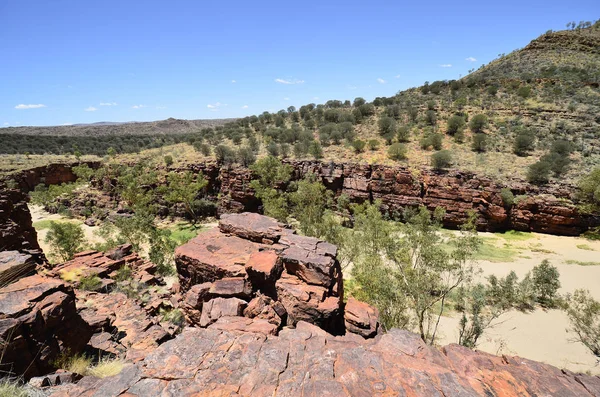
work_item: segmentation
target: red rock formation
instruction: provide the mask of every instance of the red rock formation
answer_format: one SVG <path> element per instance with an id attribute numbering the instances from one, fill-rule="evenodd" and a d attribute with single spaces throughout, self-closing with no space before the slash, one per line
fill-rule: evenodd
<path id="1" fill-rule="evenodd" d="M 300 321 L 313 323 L 332 333 L 344 333 L 343 304 L 343 287 L 340 266 L 336 259 L 337 247 L 312 237 L 299 236 L 272 218 L 252 213 L 223 215 L 218 228 L 201 234 L 176 250 L 176 262 L 181 286 L 185 293 L 184 306 L 188 320 L 204 328 L 224 317 L 244 316 L 257 320 L 261 319 L 277 328 L 286 325 L 293 326 Z M 374 309 L 370 313 L 372 317 L 358 320 L 360 324 L 377 321 Z M 227 320 L 229 324 L 245 324 L 242 320 Z M 360 330 L 361 334 L 371 337 L 376 333 Z M 256 328 L 272 332 L 271 327 L 260 326 Z M 368 312 L 359 312 L 359 316 Z"/>
<path id="2" fill-rule="evenodd" d="M 119 375 L 104 379 L 85 377 L 76 385 L 58 386 L 52 395 L 66 397 L 99 395 L 112 396 L 290 396 L 320 397 L 325 396 L 408 396 L 421 397 L 444 396 L 450 397 L 509 396 L 536 397 L 542 396 L 573 397 L 600 396 L 600 381 L 598 377 L 576 374 L 547 365 L 515 357 L 499 357 L 453 345 L 447 346 L 441 350 L 424 344 L 418 336 L 409 332 L 396 329 L 372 339 L 364 339 L 352 334 L 342 337 L 335 337 L 308 323 L 299 323 L 296 329 L 285 329 L 276 336 L 267 335 L 264 329 L 255 331 L 269 324 L 258 324 L 249 319 L 235 318 L 221 320 L 207 329 L 187 329 L 175 339 L 165 343 L 140 362 L 126 367 Z M 252 332 L 241 332 L 236 330 L 247 326 Z"/>
<path id="3" fill-rule="evenodd" d="M 37 241 L 37 234 L 32 225 L 31 215 L 27 206 L 27 196 L 20 191 L 13 189 L 8 189 L 4 190 L 0 190 L 0 251 L 16 250 L 31 255 L 38 264 L 45 262 L 45 257 L 41 250 Z"/>
<path id="4" fill-rule="evenodd" d="M 82 351 L 91 336 L 90 329 L 77 312 L 75 304 L 75 295 L 73 289 L 64 282 L 39 275 L 33 275 L 19 280 L 0 289 L 0 341 L 3 351 L 0 367 L 3 373 L 22 375 L 26 378 L 50 372 L 53 368 L 52 362 L 63 352 L 69 351 L 75 354 Z"/>
<path id="5" fill-rule="evenodd" d="M 407 167 L 344 163 L 338 164 L 313 161 L 291 161 L 294 171 L 293 179 L 299 179 L 308 173 L 316 174 L 326 187 L 337 195 L 345 194 L 354 202 L 382 200 L 382 209 L 392 214 L 399 214 L 407 207 L 423 205 L 432 210 L 439 206 L 447 210 L 443 221 L 446 227 L 455 228 L 466 222 L 470 210 L 477 214 L 477 228 L 482 231 L 522 230 L 564 235 L 578 235 L 590 227 L 600 225 L 600 217 L 581 214 L 574 205 L 569 203 L 576 188 L 572 186 L 541 187 L 520 183 L 510 187 L 514 194 L 528 196 L 527 200 L 522 200 L 512 209 L 505 206 L 500 195 L 503 186 L 486 177 L 481 177 L 469 172 L 455 171 L 412 170 Z M 258 211 L 260 204 L 249 185 L 253 175 L 247 168 L 233 168 L 220 171 L 220 213 L 251 211 Z"/>

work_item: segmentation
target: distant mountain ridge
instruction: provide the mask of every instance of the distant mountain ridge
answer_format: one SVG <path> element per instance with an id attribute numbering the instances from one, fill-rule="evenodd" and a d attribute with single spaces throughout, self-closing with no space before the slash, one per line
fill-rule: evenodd
<path id="1" fill-rule="evenodd" d="M 237 119 L 208 119 L 188 120 L 169 118 L 170 119 L 147 122 L 100 122 L 89 124 L 77 124 L 61 126 L 46 126 L 40 127 L 32 126 L 10 127 L 0 129 L 0 134 L 10 134 L 43 136 L 47 135 L 58 136 L 94 136 L 117 135 L 160 135 L 183 134 L 197 132 L 204 128 L 212 128 Z"/>

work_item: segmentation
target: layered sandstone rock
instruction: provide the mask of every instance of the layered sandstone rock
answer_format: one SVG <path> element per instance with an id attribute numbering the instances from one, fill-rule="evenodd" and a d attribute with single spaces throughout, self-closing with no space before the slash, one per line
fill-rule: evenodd
<path id="1" fill-rule="evenodd" d="M 221 324 L 220 329 L 231 330 L 246 324 L 270 334 L 287 325 L 294 326 L 301 321 L 314 324 L 333 334 L 345 334 L 344 319 L 343 288 L 340 266 L 336 258 L 337 248 L 333 245 L 315 238 L 296 235 L 293 231 L 272 218 L 252 213 L 223 215 L 218 228 L 201 234 L 176 250 L 176 260 L 180 284 L 184 293 L 183 305 L 189 322 L 204 327 L 214 324 Z M 360 330 L 360 335 L 373 337 L 378 329 L 372 322 L 378 323 L 374 309 L 370 312 L 358 312 L 357 316 L 368 316 L 357 320 L 360 325 L 367 323 L 367 331 Z M 227 317 L 238 317 L 243 316 L 257 321 L 221 319 Z M 359 327 L 351 328 L 358 331 Z"/>
<path id="2" fill-rule="evenodd" d="M 11 189 L 0 190 L 0 251 L 7 251 L 12 250 L 19 251 L 26 254 L 30 254 L 36 263 L 41 264 L 45 262 L 45 257 L 41 250 L 37 241 L 37 234 L 32 225 L 32 219 L 27 204 L 27 196 L 19 190 Z"/>
<path id="3" fill-rule="evenodd" d="M 175 339 L 165 343 L 137 364 L 128 366 L 117 376 L 104 379 L 85 377 L 76 385 L 67 385 L 55 388 L 53 396 L 228 396 L 319 396 L 409 396 L 420 397 L 445 396 L 449 397 L 510 396 L 537 397 L 541 396 L 572 397 L 600 396 L 600 378 L 577 374 L 517 357 L 499 357 L 453 345 L 440 349 L 424 344 L 418 336 L 409 332 L 395 329 L 374 339 L 365 340 L 354 335 L 335 337 L 308 323 L 299 323 L 296 329 L 285 329 L 275 337 L 262 332 L 243 332 L 231 329 L 241 327 L 236 324 L 243 323 L 249 327 L 259 327 L 248 319 L 234 318 L 209 329 L 187 329 Z"/>
<path id="4" fill-rule="evenodd" d="M 0 289 L 0 341 L 3 351 L 0 367 L 4 373 L 29 377 L 50 372 L 53 368 L 53 362 L 60 354 L 68 351 L 74 354 L 82 351 L 91 336 L 91 330 L 78 314 L 75 303 L 75 295 L 73 289 L 62 281 L 38 275 L 33 275 L 19 280 Z"/>
<path id="5" fill-rule="evenodd" d="M 600 217 L 581 213 L 571 202 L 577 189 L 572 186 L 559 186 L 539 187 L 518 182 L 508 186 L 515 194 L 529 197 L 511 208 L 503 203 L 500 193 L 505 186 L 497 183 L 491 179 L 468 172 L 454 170 L 446 171 L 435 171 L 428 169 L 416 170 L 401 166 L 395 166 L 309 161 L 289 161 L 294 170 L 293 179 L 300 179 L 308 173 L 316 174 L 327 188 L 337 195 L 345 194 L 354 202 L 381 200 L 383 209 L 392 215 L 401 213 L 405 208 L 423 205 L 432 210 L 440 206 L 447 210 L 443 222 L 446 227 L 456 228 L 466 221 L 471 210 L 477 215 L 477 228 L 482 231 L 522 230 L 564 235 L 577 235 L 591 227 L 600 225 Z M 219 178 L 221 198 L 219 204 L 221 213 L 250 211 L 257 212 L 261 204 L 248 184 L 253 178 L 250 170 L 239 167 L 221 171 Z"/>

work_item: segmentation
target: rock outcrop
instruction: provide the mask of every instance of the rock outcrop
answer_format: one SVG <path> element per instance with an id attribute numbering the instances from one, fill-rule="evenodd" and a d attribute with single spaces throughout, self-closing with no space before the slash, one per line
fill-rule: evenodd
<path id="1" fill-rule="evenodd" d="M 316 174 L 327 188 L 337 195 L 344 194 L 353 202 L 381 200 L 383 210 L 392 215 L 401 213 L 405 208 L 423 205 L 432 210 L 439 206 L 445 208 L 446 212 L 443 222 L 446 227 L 457 228 L 467 220 L 469 211 L 474 211 L 477 216 L 477 228 L 481 231 L 499 231 L 510 230 L 531 231 L 561 235 L 578 235 L 589 228 L 600 225 L 600 217 L 580 213 L 575 205 L 570 203 L 576 190 L 574 186 L 540 187 L 522 183 L 515 183 L 508 186 L 515 195 L 522 195 L 528 198 L 519 201 L 512 207 L 504 203 L 500 195 L 503 186 L 486 177 L 478 176 L 474 173 L 453 170 L 449 171 L 435 171 L 427 169 L 416 170 L 401 166 L 395 166 L 309 161 L 289 161 L 294 170 L 293 179 L 300 179 L 308 173 Z M 260 205 L 248 183 L 252 180 L 251 170 L 239 167 L 220 171 L 220 196 L 219 207 L 221 213 L 250 211 L 257 212 Z"/>
<path id="2" fill-rule="evenodd" d="M 36 274 L 19 280 L 0 289 L 0 341 L 3 351 L 0 367 L 3 373 L 22 375 L 26 378 L 50 372 L 53 368 L 53 362 L 61 353 L 68 352 L 75 354 L 83 350 L 91 335 L 91 331 L 78 313 L 75 304 L 75 294 L 72 288 L 62 281 Z"/>
<path id="3" fill-rule="evenodd" d="M 516 357 L 499 357 L 454 345 L 447 346 L 440 350 L 424 344 L 418 336 L 409 332 L 396 329 L 372 339 L 364 339 L 352 334 L 335 337 L 312 325 L 300 321 L 295 329 L 285 328 L 278 336 L 266 335 L 262 332 L 243 332 L 212 328 L 204 329 L 188 329 L 176 338 L 163 344 L 139 363 L 127 366 L 119 375 L 104 379 L 85 377 L 76 385 L 66 385 L 55 388 L 53 396 L 187 396 L 319 396 L 408 396 L 421 397 L 538 396 L 575 397 L 600 396 L 600 378 L 572 373 L 547 365 Z"/>
<path id="4" fill-rule="evenodd" d="M 188 320 L 192 323 L 200 326 L 231 330 L 246 324 L 272 335 L 286 325 L 293 326 L 302 321 L 314 324 L 333 334 L 344 334 L 346 330 L 344 319 L 343 286 L 340 266 L 336 258 L 337 248 L 333 245 L 315 238 L 300 236 L 272 218 L 252 213 L 224 214 L 219 223 L 219 228 L 202 233 L 176 250 L 176 262 Z M 378 320 L 375 308 L 354 311 L 356 325 L 349 328 L 366 337 L 373 337 L 378 331 Z M 248 319 L 223 319 L 243 316 Z"/>
<path id="5" fill-rule="evenodd" d="M 0 251 L 7 251 L 14 250 L 31 255 L 35 262 L 40 264 L 45 262 L 45 257 L 39 246 L 37 239 L 37 234 L 32 225 L 31 215 L 27 206 L 27 196 L 21 191 L 14 189 L 5 189 L 0 191 Z"/>

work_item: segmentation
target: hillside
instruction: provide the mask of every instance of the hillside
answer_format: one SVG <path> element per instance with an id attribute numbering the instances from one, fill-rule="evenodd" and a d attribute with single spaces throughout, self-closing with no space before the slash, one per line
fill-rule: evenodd
<path id="1" fill-rule="evenodd" d="M 585 28 L 545 33 L 524 48 L 502 56 L 459 80 L 426 82 L 423 86 L 402 91 L 391 97 L 378 97 L 370 103 L 359 97 L 351 101 L 330 100 L 323 104 L 311 104 L 234 120 L 190 121 L 172 119 L 150 123 L 2 129 L 4 137 L 3 153 L 63 154 L 74 153 L 104 155 L 111 146 L 118 153 L 128 153 L 180 143 L 189 144 L 158 151 L 160 161 L 165 154 L 171 154 L 176 163 L 193 163 L 216 157 L 220 163 L 249 165 L 258 157 L 269 154 L 285 158 L 304 159 L 315 158 L 340 162 L 399 164 L 420 168 L 432 166 L 432 156 L 437 157 L 436 167 L 471 171 L 503 181 L 528 179 L 532 165 L 536 172 L 532 181 L 538 184 L 553 182 L 573 183 L 600 163 L 600 26 L 598 22 Z M 21 135 L 36 134 L 27 139 Z M 151 151 L 144 156 L 157 156 Z"/>
<path id="2" fill-rule="evenodd" d="M 120 123 L 112 122 L 102 122 L 87 124 L 80 124 L 57 126 L 40 127 L 32 126 L 8 127 L 0 129 L 0 134 L 5 135 L 24 135 L 47 136 L 95 136 L 118 135 L 154 135 L 183 134 L 196 132 L 203 128 L 210 128 L 225 124 L 232 119 L 213 119 L 185 120 L 170 118 L 169 119 L 149 122 L 124 122 Z"/>

